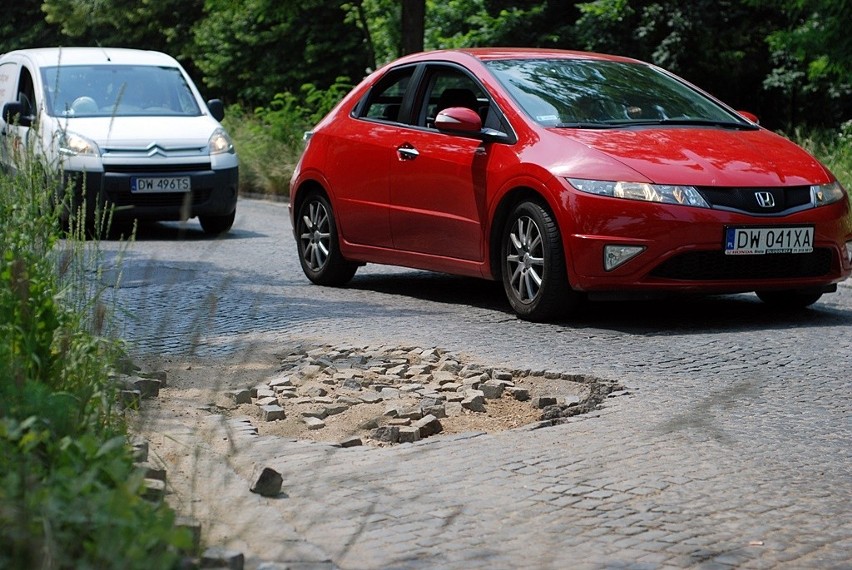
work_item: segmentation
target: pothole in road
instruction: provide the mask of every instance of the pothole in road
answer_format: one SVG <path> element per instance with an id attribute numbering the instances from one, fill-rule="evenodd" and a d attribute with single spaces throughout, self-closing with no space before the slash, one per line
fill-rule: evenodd
<path id="1" fill-rule="evenodd" d="M 628 393 L 619 383 L 588 375 L 558 373 L 541 370 L 493 368 L 480 365 L 438 348 L 398 347 L 349 347 L 325 345 L 296 347 L 279 356 L 280 366 L 277 372 L 257 385 L 220 392 L 211 411 L 233 417 L 248 416 L 259 434 L 335 443 L 345 446 L 358 445 L 384 446 L 420 440 L 442 434 L 477 432 L 490 433 L 524 427 L 543 427 L 563 422 L 567 418 L 597 409 L 605 399 Z"/>

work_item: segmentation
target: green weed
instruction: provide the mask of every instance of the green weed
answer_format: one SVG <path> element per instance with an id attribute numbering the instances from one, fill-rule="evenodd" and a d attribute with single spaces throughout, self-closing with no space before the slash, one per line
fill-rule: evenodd
<path id="1" fill-rule="evenodd" d="M 228 109 L 224 123 L 235 142 L 235 146 L 240 159 L 240 188 L 242 193 L 258 193 L 270 196 L 288 196 L 290 179 L 303 149 L 303 135 L 324 117 L 352 87 L 347 78 L 340 77 L 329 89 L 320 89 L 310 84 L 304 85 L 298 94 L 286 92 L 277 94 L 267 106 L 256 108 L 251 114 L 236 105 Z"/>
<path id="2" fill-rule="evenodd" d="M 188 532 L 174 528 L 174 514 L 166 507 L 142 499 L 142 474 L 134 467 L 123 418 L 115 408 L 116 395 L 111 376 L 124 354 L 122 343 L 109 335 L 110 308 L 103 298 L 97 240 L 87 239 L 86 228 L 72 221 L 67 233 L 61 232 L 60 215 L 66 204 L 56 202 L 57 179 L 54 171 L 31 158 L 21 163 L 14 176 L 0 172 L 0 323 L 0 568 L 174 568 L 190 545 Z"/>
<path id="3" fill-rule="evenodd" d="M 838 179 L 847 190 L 852 192 L 852 119 L 842 124 L 838 130 L 809 130 L 798 129 L 792 134 L 792 139 L 819 159 Z"/>

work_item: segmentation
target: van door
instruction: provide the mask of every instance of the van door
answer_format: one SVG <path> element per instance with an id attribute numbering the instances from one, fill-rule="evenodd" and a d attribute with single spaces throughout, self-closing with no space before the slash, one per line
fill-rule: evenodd
<path id="1" fill-rule="evenodd" d="M 18 69 L 18 64 L 13 61 L 0 62 L 0 109 L 3 109 L 7 103 L 16 101 L 17 89 L 17 82 L 19 74 Z M 5 117 L 0 116 L 0 165 L 5 172 L 11 164 L 11 153 L 14 146 L 13 142 L 18 133 L 9 133 L 10 129 L 5 122 Z"/>
<path id="2" fill-rule="evenodd" d="M 21 104 L 20 118 L 14 122 L 6 122 L 6 116 L 0 116 L 0 163 L 4 169 L 14 169 L 15 164 L 24 156 L 24 150 L 28 147 L 32 121 L 36 121 L 37 106 L 34 82 L 30 70 L 14 61 L 0 63 L 0 110 L 8 103 L 16 102 Z"/>

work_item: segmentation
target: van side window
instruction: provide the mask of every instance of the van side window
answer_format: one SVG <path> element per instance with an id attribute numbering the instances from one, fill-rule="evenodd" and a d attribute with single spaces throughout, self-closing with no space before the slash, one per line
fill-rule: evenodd
<path id="1" fill-rule="evenodd" d="M 24 115 L 34 115 L 36 111 L 35 105 L 37 104 L 32 76 L 26 67 L 22 67 L 18 87 L 18 93 L 17 100 L 24 105 Z"/>

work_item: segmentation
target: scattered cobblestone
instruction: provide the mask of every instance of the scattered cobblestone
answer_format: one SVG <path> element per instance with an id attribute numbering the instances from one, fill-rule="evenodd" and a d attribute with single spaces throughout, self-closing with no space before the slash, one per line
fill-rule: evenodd
<path id="1" fill-rule="evenodd" d="M 622 387 L 611 381 L 579 375 L 566 379 L 559 374 L 544 372 L 532 374 L 527 370 L 492 369 L 476 363 L 463 363 L 460 357 L 437 348 L 354 348 L 326 346 L 297 349 L 282 357 L 280 370 L 266 382 L 249 389 L 227 390 L 223 400 L 231 406 L 252 402 L 260 409 L 262 422 L 271 422 L 297 416 L 311 431 L 324 430 L 331 418 L 366 404 L 385 404 L 382 420 L 371 425 L 353 426 L 352 430 L 361 429 L 359 441 L 377 445 L 414 442 L 443 432 L 441 420 L 487 413 L 498 401 L 541 412 L 533 415 L 533 421 L 557 422 L 564 418 L 595 409 L 608 394 L 625 392 Z M 530 391 L 552 390 L 531 400 Z"/>

